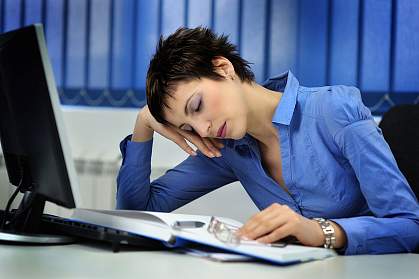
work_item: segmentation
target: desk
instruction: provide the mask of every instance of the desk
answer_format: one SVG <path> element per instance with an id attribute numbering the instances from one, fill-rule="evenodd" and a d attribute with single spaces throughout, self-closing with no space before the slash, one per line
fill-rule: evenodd
<path id="1" fill-rule="evenodd" d="M 253 279 L 268 278 L 302 278 L 306 279 L 315 278 L 325 279 L 330 278 L 377 278 L 381 279 L 390 278 L 419 278 L 419 254 L 403 254 L 360 256 L 343 256 L 289 266 L 276 266 L 257 262 L 245 263 L 227 263 L 213 262 L 208 260 L 187 255 L 178 254 L 168 251 L 142 251 L 131 249 L 122 251 L 118 253 L 112 253 L 109 246 L 98 244 L 91 244 L 85 245 L 75 244 L 60 246 L 12 246 L 0 244 L 0 278 L 151 278 L 214 279 L 221 278 L 240 279 L 249 278 Z"/>

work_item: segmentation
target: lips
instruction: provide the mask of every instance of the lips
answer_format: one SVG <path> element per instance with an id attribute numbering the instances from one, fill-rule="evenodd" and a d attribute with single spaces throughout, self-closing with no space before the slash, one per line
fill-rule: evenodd
<path id="1" fill-rule="evenodd" d="M 224 123 L 219 129 L 217 133 L 217 137 L 224 137 L 225 135 L 225 130 L 226 122 L 224 122 Z"/>

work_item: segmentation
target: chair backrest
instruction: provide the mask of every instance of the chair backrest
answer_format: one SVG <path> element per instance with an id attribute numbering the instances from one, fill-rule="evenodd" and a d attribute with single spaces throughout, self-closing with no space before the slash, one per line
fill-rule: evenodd
<path id="1" fill-rule="evenodd" d="M 388 143 L 394 155 L 400 170 L 404 174 L 416 196 L 419 197 L 419 105 L 399 105 L 394 107 L 385 113 L 379 125 L 382 130 L 384 138 Z"/>

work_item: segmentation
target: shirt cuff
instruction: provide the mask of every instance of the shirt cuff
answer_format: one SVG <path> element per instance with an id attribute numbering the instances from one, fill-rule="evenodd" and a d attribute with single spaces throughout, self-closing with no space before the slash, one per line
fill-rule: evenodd
<path id="1" fill-rule="evenodd" d="M 131 136 L 128 136 L 121 142 L 120 147 L 123 159 L 122 165 L 143 166 L 145 162 L 150 162 L 152 154 L 153 138 L 145 142 L 137 142 L 131 141 Z"/>
<path id="2" fill-rule="evenodd" d="M 347 239 L 346 246 L 336 251 L 340 254 L 348 255 L 365 254 L 366 252 L 365 241 L 365 237 L 366 233 L 365 229 L 361 222 L 357 222 L 357 220 L 353 220 L 353 218 L 342 218 L 338 219 L 329 219 L 341 226 L 345 233 Z"/>

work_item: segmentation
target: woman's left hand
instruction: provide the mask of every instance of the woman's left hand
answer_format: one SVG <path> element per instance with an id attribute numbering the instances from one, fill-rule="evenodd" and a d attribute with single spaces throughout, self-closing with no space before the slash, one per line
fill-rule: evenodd
<path id="1" fill-rule="evenodd" d="M 309 246 L 322 246 L 325 240 L 323 232 L 319 224 L 315 221 L 300 215 L 287 206 L 275 203 L 250 218 L 246 224 L 237 231 L 237 235 L 252 240 L 256 240 L 263 243 L 270 243 L 275 242 L 288 236 L 293 236 L 297 238 L 301 244 Z"/>

